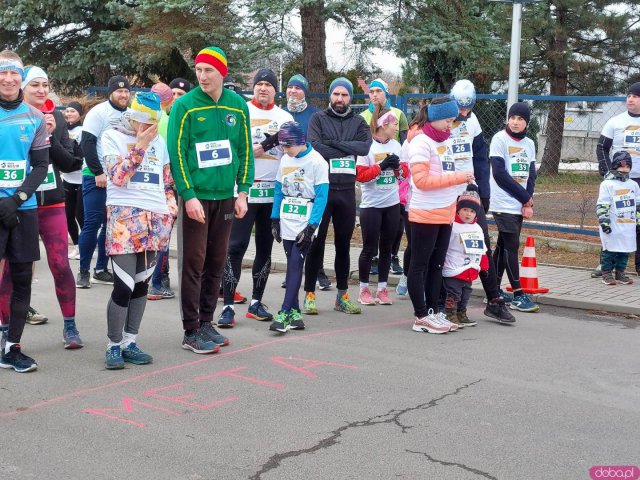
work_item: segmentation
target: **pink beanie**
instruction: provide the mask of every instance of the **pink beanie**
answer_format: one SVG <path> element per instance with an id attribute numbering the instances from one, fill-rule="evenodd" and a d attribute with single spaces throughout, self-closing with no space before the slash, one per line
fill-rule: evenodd
<path id="1" fill-rule="evenodd" d="M 158 94 L 160 98 L 160 102 L 163 103 L 169 101 L 173 99 L 173 93 L 170 87 L 164 83 L 161 82 L 156 84 L 151 88 L 151 92 Z"/>

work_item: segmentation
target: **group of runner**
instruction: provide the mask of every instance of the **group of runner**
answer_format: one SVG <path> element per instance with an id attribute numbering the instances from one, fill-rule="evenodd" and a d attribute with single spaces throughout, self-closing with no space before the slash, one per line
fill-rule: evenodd
<path id="1" fill-rule="evenodd" d="M 495 135 L 488 149 L 473 109 L 477 94 L 468 79 L 457 82 L 449 96 L 434 99 L 409 123 L 403 112 L 390 106 L 388 85 L 379 78 L 369 83 L 369 107 L 361 114 L 352 109 L 353 87 L 348 78 L 335 78 L 329 88 L 329 107 L 321 111 L 307 102 L 308 81 L 299 73 L 288 80 L 285 109 L 275 105 L 279 82 L 273 70 L 262 68 L 253 76 L 253 98 L 248 102 L 224 84 L 228 71 L 226 54 L 218 47 L 207 47 L 194 58 L 197 88 L 180 78 L 132 96 L 128 79 L 117 75 L 108 80 L 108 99 L 92 108 L 74 101 L 67 105 L 65 121 L 48 98 L 48 77 L 40 67 L 25 67 L 15 52 L 0 51 L 0 147 L 6 151 L 0 164 L 0 253 L 5 260 L 0 301 L 2 320 L 2 367 L 22 372 L 36 370 L 36 362 L 21 352 L 20 342 L 30 303 L 33 262 L 39 259 L 38 235 L 44 242 L 64 320 L 63 338 L 66 349 L 83 347 L 75 321 L 76 290 L 97 283 L 114 284 L 107 310 L 106 369 L 121 369 L 126 363 L 149 364 L 153 358 L 139 347 L 137 338 L 147 299 L 173 298 L 168 278 L 168 246 L 174 222 L 177 226 L 180 311 L 184 332 L 182 348 L 201 354 L 214 353 L 231 342 L 214 327 L 232 328 L 236 321 L 236 304 L 245 300 L 237 291 L 242 262 L 253 232 L 256 250 L 252 268 L 252 294 L 245 316 L 270 323 L 269 329 L 279 332 L 305 328 L 303 315 L 317 315 L 316 286 L 327 287 L 322 269 L 329 224 L 333 226 L 336 286 L 335 311 L 359 315 L 362 306 L 393 304 L 386 284 L 403 227 L 408 240 L 397 295 L 410 297 L 415 313 L 414 330 L 442 334 L 474 323 L 467 318 L 468 283 L 479 274 L 487 297 L 485 315 L 510 324 L 516 321 L 508 308 L 535 312 L 538 308 L 520 288 L 517 259 L 522 219 L 532 215 L 535 174 L 535 144 L 525 136 L 531 115 L 526 102 L 510 107 L 506 129 Z M 275 314 L 262 302 L 271 267 L 273 241 L 282 242 L 287 258 L 284 301 Z M 349 295 L 350 246 L 358 215 L 357 184 L 360 188 L 359 215 L 363 246 L 358 262 L 360 283 L 356 303 Z M 500 233 L 492 259 L 486 217 L 491 210 Z M 514 292 L 511 297 L 498 288 L 505 269 Z M 67 259 L 79 257 L 80 269 L 75 283 Z M 370 274 L 377 258 L 378 284 L 374 295 L 370 287 Z M 445 262 L 455 281 L 442 283 Z M 214 317 L 219 294 L 225 299 L 221 313 Z M 93 275 L 89 270 L 96 247 L 98 253 Z M 299 301 L 300 286 L 304 288 L 302 306 Z M 474 226 L 457 229 L 455 222 Z M 73 245 L 68 251 L 68 233 Z"/>

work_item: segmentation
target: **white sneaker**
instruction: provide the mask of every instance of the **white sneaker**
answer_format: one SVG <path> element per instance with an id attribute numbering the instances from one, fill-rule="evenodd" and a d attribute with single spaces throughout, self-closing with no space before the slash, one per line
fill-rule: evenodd
<path id="1" fill-rule="evenodd" d="M 79 260 L 80 258 L 79 250 L 78 246 L 73 246 L 73 248 L 69 250 L 68 255 L 68 259 L 75 260 Z"/>
<path id="2" fill-rule="evenodd" d="M 425 332 L 429 333 L 438 334 L 446 333 L 449 331 L 449 327 L 446 327 L 436 322 L 435 314 L 431 313 L 424 317 L 420 318 L 416 317 L 413 325 L 412 330 L 418 332 Z"/>
<path id="3" fill-rule="evenodd" d="M 459 329 L 459 325 L 449 321 L 446 317 L 446 314 L 443 312 L 439 312 L 435 315 L 437 319 L 443 326 L 445 326 L 449 327 L 450 331 L 455 331 Z"/>

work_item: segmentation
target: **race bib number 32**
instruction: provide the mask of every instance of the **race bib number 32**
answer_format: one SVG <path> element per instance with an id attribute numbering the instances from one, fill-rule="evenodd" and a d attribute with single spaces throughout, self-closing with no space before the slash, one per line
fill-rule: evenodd
<path id="1" fill-rule="evenodd" d="M 309 205 L 309 199 L 300 198 L 286 197 L 283 201 L 281 208 L 281 218 L 293 220 L 306 220 L 310 214 Z"/>
<path id="2" fill-rule="evenodd" d="M 221 141 L 204 142 L 196 143 L 196 149 L 198 160 L 198 164 L 200 168 L 209 168 L 232 164 L 232 154 L 229 140 L 219 140 Z"/>

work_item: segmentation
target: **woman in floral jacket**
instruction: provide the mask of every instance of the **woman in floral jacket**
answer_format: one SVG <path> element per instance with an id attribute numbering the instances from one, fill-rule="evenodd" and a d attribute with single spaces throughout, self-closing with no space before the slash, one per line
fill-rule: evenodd
<path id="1" fill-rule="evenodd" d="M 103 133 L 102 140 L 103 157 L 108 178 L 107 193 L 107 251 L 113 261 L 114 277 L 114 287 L 107 309 L 108 334 L 109 340 L 105 361 L 106 369 L 124 369 L 124 362 L 136 364 L 149 364 L 153 357 L 138 348 L 136 339 L 146 304 L 149 278 L 153 274 L 157 252 L 163 250 L 169 242 L 172 226 L 177 213 L 177 209 L 166 143 L 158 134 L 158 125 L 161 110 L 159 96 L 154 93 L 138 93 L 119 124 Z"/>

